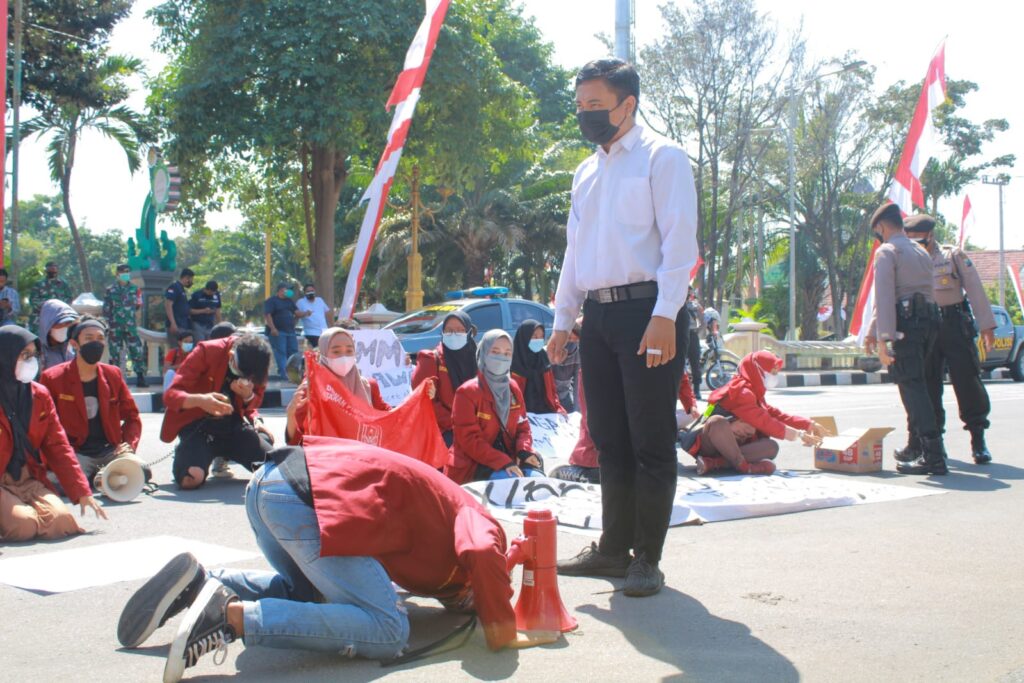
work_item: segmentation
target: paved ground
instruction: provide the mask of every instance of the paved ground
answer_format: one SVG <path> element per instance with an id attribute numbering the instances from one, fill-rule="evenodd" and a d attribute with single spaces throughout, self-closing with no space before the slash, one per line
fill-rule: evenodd
<path id="1" fill-rule="evenodd" d="M 1024 681 L 1024 529 L 1024 449 L 1020 447 L 1024 385 L 1003 381 L 988 383 L 994 404 L 990 444 L 998 462 L 985 468 L 970 465 L 967 434 L 953 428 L 947 438 L 953 473 L 945 479 L 895 476 L 889 454 L 906 436 L 895 386 L 820 387 L 780 390 L 773 395 L 779 407 L 803 415 L 835 414 L 840 426 L 887 425 L 899 428 L 889 437 L 886 470 L 877 477 L 895 485 L 946 488 L 947 495 L 670 530 L 664 562 L 669 585 L 657 598 L 626 599 L 611 580 L 561 579 L 562 597 L 582 627 L 554 646 L 519 652 L 488 653 L 479 630 L 464 648 L 405 667 L 382 669 L 376 663 L 234 645 L 221 667 L 207 658 L 191 673 L 191 680 L 300 681 L 439 680 L 722 681 Z M 121 608 L 141 580 L 46 597 L 0 585 L 0 611 L 4 616 L 0 679 L 11 681 L 100 680 L 113 682 L 159 680 L 173 624 L 157 631 L 140 651 L 118 651 L 114 628 Z M 58 543 L 4 546 L 0 559 L 162 534 L 185 535 L 235 548 L 256 549 L 241 506 L 245 483 L 243 475 L 186 495 L 166 486 L 156 496 L 131 504 L 108 507 L 110 522 L 86 521 L 93 534 Z M 453 622 L 425 602 L 413 612 L 413 643 L 430 641 Z M 168 450 L 156 439 L 160 416 L 146 415 L 142 456 L 151 461 Z M 779 462 L 784 469 L 809 468 L 810 451 L 785 443 Z M 589 539 L 562 533 L 559 554 L 570 555 Z M 169 460 L 156 467 L 158 481 L 169 481 Z M 271 423 L 280 431 L 283 421 L 278 410 Z"/>

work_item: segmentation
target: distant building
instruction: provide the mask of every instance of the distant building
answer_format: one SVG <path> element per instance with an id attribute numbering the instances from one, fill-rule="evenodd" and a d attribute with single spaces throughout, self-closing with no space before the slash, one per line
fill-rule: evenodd
<path id="1" fill-rule="evenodd" d="M 998 250 L 981 250 L 966 252 L 974 264 L 985 287 L 994 286 L 998 287 L 1000 259 Z M 1024 268 L 1024 250 L 1006 250 L 1004 262 L 1020 274 Z"/>

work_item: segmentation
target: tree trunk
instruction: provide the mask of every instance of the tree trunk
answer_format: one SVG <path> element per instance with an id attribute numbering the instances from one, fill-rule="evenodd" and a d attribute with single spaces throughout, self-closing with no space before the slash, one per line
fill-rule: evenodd
<path id="1" fill-rule="evenodd" d="M 304 223 L 307 240 L 307 248 L 310 267 L 315 270 L 316 242 L 313 227 L 312 201 L 310 193 L 311 179 L 309 167 L 309 161 L 310 151 L 307 143 L 302 143 L 300 150 L 301 169 L 300 178 L 303 200 L 303 211 Z"/>
<path id="2" fill-rule="evenodd" d="M 93 293 L 93 287 L 88 268 L 88 264 L 79 232 L 70 205 L 70 187 L 71 173 L 73 169 L 77 137 L 73 131 L 68 135 L 68 151 L 60 181 L 63 207 L 72 236 L 73 242 L 81 273 L 83 288 L 83 292 Z"/>
<path id="3" fill-rule="evenodd" d="M 347 179 L 347 170 L 345 164 L 346 154 L 335 147 L 313 144 L 311 148 L 312 162 L 312 170 L 310 178 L 313 200 L 315 224 L 313 239 L 315 246 L 312 261 L 314 272 L 314 280 L 318 293 L 322 296 L 329 307 L 333 308 L 335 304 L 335 285 L 334 280 L 335 262 L 335 216 L 342 189 Z"/>

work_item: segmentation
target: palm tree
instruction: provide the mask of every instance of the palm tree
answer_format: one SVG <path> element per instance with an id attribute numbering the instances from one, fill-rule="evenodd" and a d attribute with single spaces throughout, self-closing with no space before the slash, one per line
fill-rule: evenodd
<path id="1" fill-rule="evenodd" d="M 129 94 L 122 81 L 126 77 L 142 72 L 142 60 L 115 55 L 106 57 L 99 66 L 94 77 L 109 95 L 109 103 L 97 108 L 82 106 L 76 103 L 65 103 L 57 105 L 22 125 L 21 138 L 51 136 L 47 151 L 51 177 L 60 187 L 64 211 L 72 236 L 83 279 L 83 289 L 91 293 L 93 288 L 85 253 L 71 206 L 71 177 L 76 158 L 76 149 L 81 136 L 88 130 L 93 130 L 116 142 L 126 153 L 129 170 L 134 174 L 140 167 L 139 147 L 146 138 L 146 130 L 140 115 L 121 103 Z"/>

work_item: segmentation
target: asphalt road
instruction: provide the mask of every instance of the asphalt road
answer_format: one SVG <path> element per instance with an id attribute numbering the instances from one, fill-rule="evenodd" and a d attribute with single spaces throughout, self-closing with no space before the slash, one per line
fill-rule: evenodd
<path id="1" fill-rule="evenodd" d="M 953 473 L 941 479 L 895 475 L 890 452 L 905 440 L 904 419 L 894 385 L 783 389 L 772 394 L 779 408 L 802 415 L 835 414 L 840 426 L 896 426 L 887 440 L 885 472 L 870 476 L 898 486 L 941 487 L 948 495 L 671 529 L 662 566 L 669 584 L 656 598 L 630 599 L 615 591 L 618 581 L 562 578 L 560 587 L 564 602 L 580 621 L 580 628 L 557 644 L 532 650 L 489 653 L 478 630 L 464 647 L 415 664 L 385 670 L 376 663 L 308 653 L 231 646 L 226 662 L 217 667 L 209 656 L 187 673 L 190 680 L 301 681 L 439 680 L 610 681 L 1024 681 L 1024 501 L 1022 432 L 1024 385 L 1001 380 L 987 384 L 994 403 L 989 443 L 997 461 L 983 468 L 970 463 L 968 435 L 955 426 L 946 437 Z M 119 651 L 114 629 L 122 606 L 141 580 L 45 597 L 0 584 L 0 612 L 3 616 L 0 679 L 8 681 L 102 680 L 107 681 L 159 681 L 175 622 L 156 632 L 140 650 Z M 166 534 L 185 536 L 238 549 L 256 549 L 242 506 L 246 475 L 236 468 L 236 480 L 216 481 L 197 492 L 183 493 L 166 484 L 158 494 L 130 504 L 108 506 L 110 521 L 85 520 L 93 533 L 61 542 L 3 546 L 1 559 Z M 426 600 L 412 611 L 413 645 L 433 640 L 454 622 Z M 151 461 L 169 450 L 157 438 L 160 416 L 147 414 L 141 456 Z M 780 468 L 809 469 L 811 451 L 786 443 L 779 458 Z M 561 533 L 558 553 L 571 556 L 590 539 Z M 169 482 L 169 460 L 155 466 L 157 481 Z M 270 423 L 280 433 L 284 422 L 278 410 Z M 952 392 L 947 389 L 947 412 L 955 418 Z M 261 558 L 242 565 L 266 567 Z"/>

